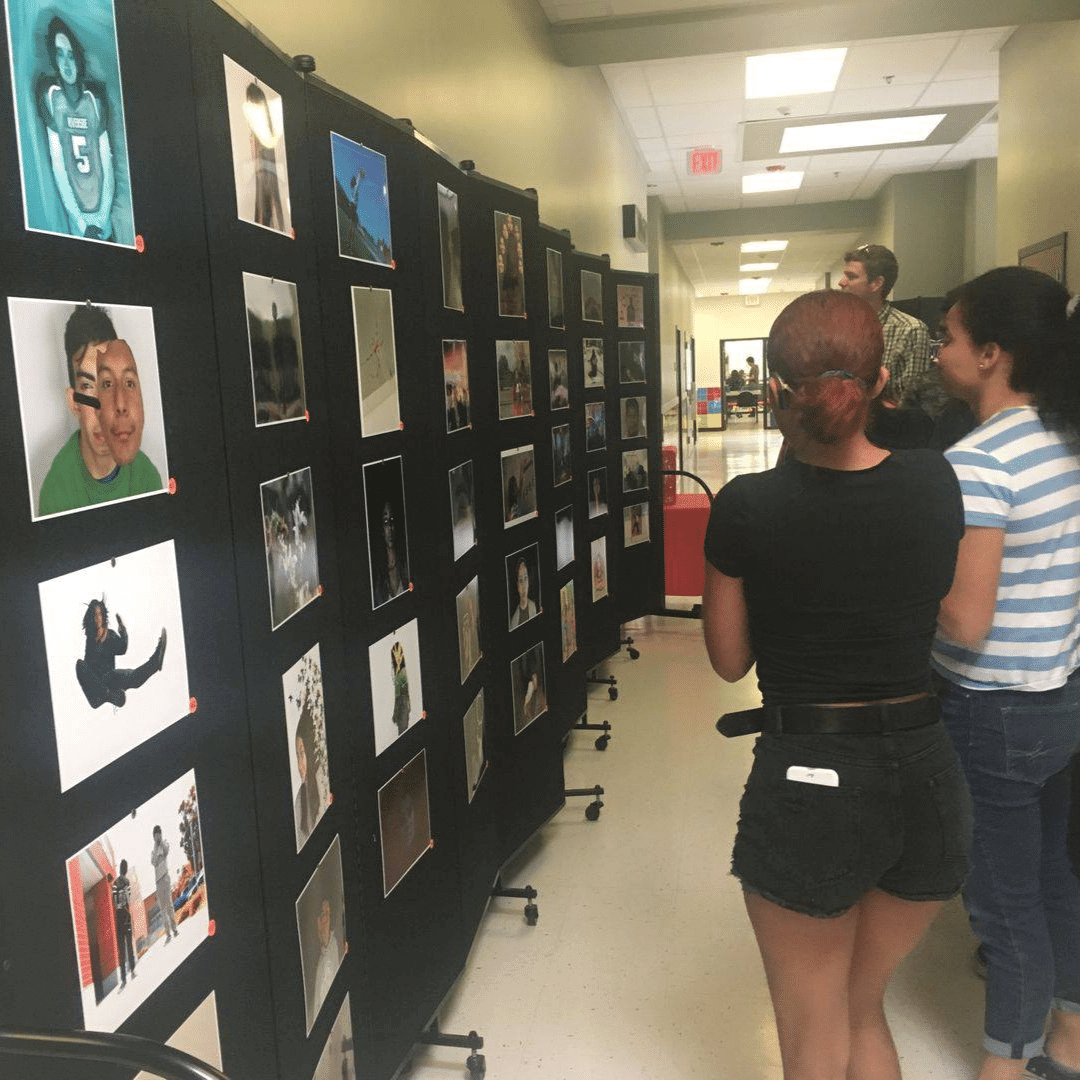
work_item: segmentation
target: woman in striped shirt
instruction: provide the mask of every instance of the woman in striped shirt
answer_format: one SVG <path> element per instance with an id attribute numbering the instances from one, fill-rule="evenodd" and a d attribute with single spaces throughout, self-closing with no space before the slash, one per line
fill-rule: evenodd
<path id="1" fill-rule="evenodd" d="M 950 293 L 938 363 L 947 389 L 972 407 L 980 425 L 946 452 L 961 484 L 966 526 L 952 588 L 942 604 L 932 660 L 941 679 L 944 719 L 962 760 L 974 802 L 975 824 L 971 873 L 963 893 L 987 966 L 984 1057 L 979 1080 L 1016 1080 L 1027 1070 L 1034 1076 L 1076 1080 L 1080 1069 L 1080 888 L 1065 847 L 1070 804 L 1070 760 L 1080 744 L 1080 394 L 1080 318 L 1064 287 L 1049 276 L 1023 267 L 1003 267 L 984 274 Z"/>

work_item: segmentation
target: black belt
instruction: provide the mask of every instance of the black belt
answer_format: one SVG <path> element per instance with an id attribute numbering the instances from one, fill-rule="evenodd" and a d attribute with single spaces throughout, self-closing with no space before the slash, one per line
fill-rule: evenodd
<path id="1" fill-rule="evenodd" d="M 725 714 L 715 725 L 722 735 L 732 737 L 759 732 L 778 734 L 879 734 L 920 728 L 936 722 L 940 715 L 940 703 L 935 695 L 927 694 L 919 698 L 900 702 L 878 702 L 856 705 L 796 705 L 768 706 Z"/>

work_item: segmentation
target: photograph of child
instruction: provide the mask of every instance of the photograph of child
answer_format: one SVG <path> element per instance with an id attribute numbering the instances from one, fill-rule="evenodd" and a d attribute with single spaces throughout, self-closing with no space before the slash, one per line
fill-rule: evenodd
<path id="1" fill-rule="evenodd" d="M 442 341 L 446 410 L 446 431 L 450 433 L 470 426 L 470 400 L 466 340 L 445 340 Z"/>
<path id="2" fill-rule="evenodd" d="M 369 646 L 369 672 L 371 688 L 375 753 L 380 754 L 423 716 L 423 702 L 417 620 L 414 619 Z"/>
<path id="3" fill-rule="evenodd" d="M 562 330 L 565 326 L 565 310 L 563 280 L 563 261 L 561 252 L 547 247 L 546 253 L 547 287 L 548 297 L 549 327 Z"/>
<path id="4" fill-rule="evenodd" d="M 530 346 L 529 341 L 495 341 L 496 348 L 499 400 L 499 419 L 505 419 L 533 415 Z"/>
<path id="5" fill-rule="evenodd" d="M 409 591 L 411 583 L 402 465 L 402 458 L 398 456 L 363 465 L 367 522 L 372 609 L 376 609 Z"/>
<path id="6" fill-rule="evenodd" d="M 457 624 L 459 653 L 460 683 L 464 683 L 479 661 L 481 654 L 480 650 L 479 617 L 479 579 L 476 575 L 456 597 Z"/>
<path id="7" fill-rule="evenodd" d="M 385 266 L 393 266 L 386 156 L 334 132 L 330 133 L 335 189 L 339 253 L 343 257 Z"/>
<path id="8" fill-rule="evenodd" d="M 472 802 L 487 767 L 487 757 L 485 743 L 485 719 L 483 691 L 482 687 L 463 719 L 467 790 L 468 802 Z"/>
<path id="9" fill-rule="evenodd" d="M 282 675 L 286 735 L 288 744 L 290 781 L 297 853 L 301 850 L 330 804 L 331 794 L 329 779 L 320 648 L 317 643 Z"/>
<path id="10" fill-rule="evenodd" d="M 582 319 L 587 322 L 603 323 L 602 282 L 601 274 L 586 270 L 580 270 L 581 285 Z"/>
<path id="11" fill-rule="evenodd" d="M 9 297 L 8 302 L 32 519 L 84 509 L 106 502 L 164 493 L 168 474 L 164 421 L 153 315 L 151 308 L 69 301 Z"/>
<path id="12" fill-rule="evenodd" d="M 437 190 L 440 230 L 440 246 L 444 308 L 463 312 L 462 284 L 461 237 L 457 194 L 438 183 Z"/>
<path id="13" fill-rule="evenodd" d="M 511 661 L 510 670 L 512 690 L 515 735 L 519 734 L 547 710 L 546 683 L 543 642 L 541 641 Z"/>
<path id="14" fill-rule="evenodd" d="M 312 1080 L 356 1080 L 356 1074 L 350 999 L 347 992 L 345 998 L 333 1025 L 313 1074 Z"/>
<path id="15" fill-rule="evenodd" d="M 607 471 L 606 466 L 588 471 L 589 515 L 590 520 L 608 513 L 607 482 Z"/>
<path id="16" fill-rule="evenodd" d="M 549 349 L 548 353 L 549 361 L 549 373 L 550 405 L 552 410 L 565 409 L 569 407 L 568 367 L 567 354 L 566 349 Z"/>
<path id="17" fill-rule="evenodd" d="M 585 443 L 587 452 L 601 450 L 606 447 L 606 407 L 604 402 L 592 402 L 585 405 Z"/>
<path id="18" fill-rule="evenodd" d="M 642 449 L 640 450 L 624 451 L 622 457 L 623 491 L 628 492 L 646 489 L 648 485 L 647 460 L 648 450 Z"/>
<path id="19" fill-rule="evenodd" d="M 608 595 L 607 570 L 607 544 L 606 537 L 595 538 L 591 543 L 592 598 L 594 603 Z"/>
<path id="20" fill-rule="evenodd" d="M 621 435 L 623 440 L 632 440 L 646 437 L 646 399 L 642 396 L 622 398 L 620 403 L 621 423 Z"/>
<path id="21" fill-rule="evenodd" d="M 473 462 L 469 460 L 449 470 L 450 503 L 454 556 L 455 562 L 475 546 L 477 541 L 474 511 Z"/>
<path id="22" fill-rule="evenodd" d="M 328 995 L 348 948 L 347 940 L 340 838 L 336 835 L 295 903 L 302 976 L 305 998 L 306 1034 L 310 1033 L 320 1010 Z"/>
<path id="23" fill-rule="evenodd" d="M 640 328 L 644 327 L 643 316 L 643 286 L 617 285 L 618 326 L 622 328 Z"/>
<path id="24" fill-rule="evenodd" d="M 574 581 L 571 579 L 560 588 L 560 604 L 561 626 L 562 658 L 563 662 L 567 661 L 577 649 L 576 634 L 576 612 L 574 592 Z"/>
<path id="25" fill-rule="evenodd" d="M 649 506 L 647 502 L 628 505 L 623 507 L 624 525 L 624 547 L 633 546 L 637 544 L 649 542 Z"/>
<path id="26" fill-rule="evenodd" d="M 391 290 L 353 286 L 352 295 L 362 437 L 367 437 L 400 428 L 400 417 Z"/>
<path id="27" fill-rule="evenodd" d="M 582 342 L 582 349 L 584 377 L 585 388 L 604 387 L 604 343 L 602 338 L 584 338 Z"/>
<path id="28" fill-rule="evenodd" d="M 431 830 L 426 757 L 426 750 L 422 750 L 392 778 L 379 789 L 378 796 L 384 898 L 393 890 L 431 847 Z"/>
<path id="29" fill-rule="evenodd" d="M 539 546 L 535 543 L 506 557 L 506 573 L 509 621 L 509 630 L 513 631 L 538 615 L 542 609 L 540 602 Z"/>
<path id="30" fill-rule="evenodd" d="M 525 308 L 523 266 L 523 240 L 521 218 L 495 210 L 494 215 L 496 243 L 496 263 L 498 279 L 498 312 L 499 316 L 525 317 Z"/>
<path id="31" fill-rule="evenodd" d="M 570 436 L 570 428 L 568 423 L 554 427 L 551 432 L 553 460 L 553 485 L 557 486 L 570 481 L 572 477 L 572 470 Z"/>
<path id="32" fill-rule="evenodd" d="M 619 346 L 619 380 L 622 384 L 645 382 L 644 352 L 645 343 L 641 341 L 620 341 Z"/>
<path id="33" fill-rule="evenodd" d="M 556 569 L 561 569 L 570 564 L 574 558 L 573 505 L 568 505 L 556 512 L 555 530 Z"/>
<path id="34" fill-rule="evenodd" d="M 509 528 L 518 523 L 536 516 L 536 485 L 534 465 L 534 446 L 530 445 L 501 451 L 501 459 L 504 517 L 504 528 Z"/>
<path id="35" fill-rule="evenodd" d="M 6 7 L 16 130 L 26 229 L 131 247 L 135 244 L 128 150 L 113 0 L 8 0 Z"/>
<path id="36" fill-rule="evenodd" d="M 297 292 L 294 283 L 243 272 L 243 278 L 248 330 L 256 427 L 306 419 L 306 399 Z"/>
<path id="37" fill-rule="evenodd" d="M 319 584 L 317 543 L 311 470 L 305 468 L 262 483 L 260 489 L 272 628 L 276 629 L 318 597 Z"/>
<path id="38" fill-rule="evenodd" d="M 114 1032 L 188 958 L 208 935 L 209 917 L 198 799 L 194 770 L 187 772 L 69 858 L 66 863 L 84 1026 L 89 1029 Z"/>

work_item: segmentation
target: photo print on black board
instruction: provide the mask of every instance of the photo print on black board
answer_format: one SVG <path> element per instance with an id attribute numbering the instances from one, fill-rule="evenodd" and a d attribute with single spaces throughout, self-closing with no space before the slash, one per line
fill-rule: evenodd
<path id="1" fill-rule="evenodd" d="M 393 258 L 390 223 L 389 192 L 386 159 L 384 155 L 332 131 L 330 135 L 333 166 L 339 254 L 343 257 L 393 267 Z"/>
<path id="2" fill-rule="evenodd" d="M 219 1071 L 223 1069 L 215 991 L 211 991 L 187 1018 L 166 1041 L 164 1045 L 190 1055 Z M 134 1080 L 160 1080 L 155 1074 L 143 1071 L 135 1075 Z"/>
<path id="3" fill-rule="evenodd" d="M 647 449 L 624 451 L 622 455 L 622 490 L 626 492 L 642 490 L 648 488 L 648 474 Z"/>
<path id="4" fill-rule="evenodd" d="M 426 754 L 426 750 L 422 750 L 378 790 L 378 798 L 384 898 L 394 889 L 430 848 L 432 844 Z"/>
<path id="5" fill-rule="evenodd" d="M 628 547 L 649 542 L 650 538 L 649 529 L 649 504 L 644 502 L 628 505 L 623 507 L 624 529 L 624 547 Z"/>
<path id="6" fill-rule="evenodd" d="M 495 342 L 498 384 L 499 418 L 504 419 L 533 415 L 530 345 L 529 341 L 517 341 L 499 340 Z"/>
<path id="7" fill-rule="evenodd" d="M 548 349 L 550 404 L 552 410 L 567 409 L 569 404 L 568 366 L 567 353 L 565 349 Z"/>
<path id="8" fill-rule="evenodd" d="M 446 429 L 448 433 L 467 428 L 471 423 L 471 406 L 468 371 L 466 340 L 444 340 L 442 342 L 446 420 Z"/>
<path id="9" fill-rule="evenodd" d="M 645 343 L 641 341 L 620 341 L 619 346 L 619 380 L 622 384 L 645 382 L 645 361 L 644 357 Z"/>
<path id="10" fill-rule="evenodd" d="M 356 1080 L 355 1055 L 350 1000 L 350 995 L 346 993 L 345 998 L 332 1027 L 314 1072 L 312 1080 Z"/>
<path id="11" fill-rule="evenodd" d="M 276 629 L 319 596 L 319 577 L 317 543 L 311 470 L 307 467 L 262 483 L 260 490 L 272 629 Z"/>
<path id="12" fill-rule="evenodd" d="M 502 487 L 505 529 L 518 523 L 535 517 L 537 513 L 534 459 L 535 451 L 534 446 L 528 445 L 501 451 Z"/>
<path id="13" fill-rule="evenodd" d="M 289 236 L 293 234 L 284 130 L 282 96 L 227 56 L 223 56 L 238 217 L 242 220 Z"/>
<path id="14" fill-rule="evenodd" d="M 455 562 L 476 545 L 477 540 L 474 507 L 473 462 L 469 460 L 449 470 L 450 510 L 454 556 Z"/>
<path id="15" fill-rule="evenodd" d="M 582 311 L 582 319 L 587 322 L 603 323 L 602 283 L 602 275 L 596 272 L 585 270 L 580 271 Z"/>
<path id="16" fill-rule="evenodd" d="M 618 327 L 623 328 L 643 328 L 644 324 L 643 317 L 643 286 L 624 285 L 620 284 L 616 286 L 618 315 Z"/>
<path id="17" fill-rule="evenodd" d="M 606 466 L 590 470 L 587 475 L 587 485 L 589 500 L 589 518 L 592 519 L 608 513 L 607 471 Z"/>
<path id="18" fill-rule="evenodd" d="M 591 559 L 592 595 L 593 603 L 608 595 L 607 571 L 607 540 L 605 535 L 592 540 L 590 553 Z"/>
<path id="19" fill-rule="evenodd" d="M 410 590 L 411 583 L 402 458 L 396 456 L 367 464 L 363 466 L 372 608 L 378 608 Z"/>
<path id="20" fill-rule="evenodd" d="M 309 1035 L 348 950 L 340 838 L 336 835 L 295 903 L 305 1004 L 306 1031 Z"/>
<path id="21" fill-rule="evenodd" d="M 576 626 L 576 613 L 574 583 L 572 578 L 560 588 L 560 611 L 562 658 L 564 663 L 577 651 Z"/>
<path id="22" fill-rule="evenodd" d="M 15 119 L 26 229 L 129 247 L 135 246 L 130 170 L 113 0 L 8 0 L 6 7 Z"/>
<path id="23" fill-rule="evenodd" d="M 306 399 L 297 290 L 296 285 L 290 282 L 243 272 L 256 427 L 306 419 Z"/>
<path id="24" fill-rule="evenodd" d="M 523 241 L 522 222 L 519 217 L 495 210 L 496 263 L 498 282 L 498 312 L 499 316 L 525 317 Z"/>
<path id="25" fill-rule="evenodd" d="M 602 450 L 606 447 L 606 406 L 604 402 L 592 402 L 585 405 L 585 444 L 587 452 Z"/>
<path id="26" fill-rule="evenodd" d="M 198 797 L 194 771 L 188 771 L 67 859 L 66 867 L 84 1026 L 91 1030 L 114 1031 L 167 980 L 209 935 L 209 915 Z"/>
<path id="27" fill-rule="evenodd" d="M 542 610 L 538 544 L 534 543 L 509 555 L 505 558 L 509 630 L 513 631 L 536 617 Z"/>
<path id="28" fill-rule="evenodd" d="M 457 595 L 456 603 L 459 656 L 460 682 L 464 683 L 481 658 L 480 641 L 479 590 L 479 577 L 475 576 Z"/>
<path id="29" fill-rule="evenodd" d="M 551 431 L 553 463 L 553 485 L 558 486 L 571 480 L 573 475 L 572 470 L 570 428 L 569 424 L 554 426 Z"/>
<path id="30" fill-rule="evenodd" d="M 417 620 L 413 619 L 369 646 L 369 664 L 373 717 L 373 727 L 376 755 L 380 754 L 423 716 L 423 702 Z"/>
<path id="31" fill-rule="evenodd" d="M 190 695 L 174 542 L 169 540 L 38 584 L 58 759 L 61 791 L 65 791 L 190 713 Z"/>
<path id="32" fill-rule="evenodd" d="M 352 297 L 362 437 L 366 437 L 398 429 L 400 425 L 398 375 L 395 346 L 391 290 L 353 286 Z"/>
<path id="33" fill-rule="evenodd" d="M 603 387 L 605 382 L 604 365 L 604 343 L 602 338 L 582 338 L 582 351 L 584 378 L 585 389 Z"/>
<path id="34" fill-rule="evenodd" d="M 514 734 L 518 735 L 547 710 L 546 683 L 543 642 L 542 640 L 510 662 L 510 671 L 514 718 Z"/>
<path id="35" fill-rule="evenodd" d="M 442 271 L 443 307 L 463 312 L 461 236 L 457 193 L 438 183 L 437 191 L 440 231 L 440 250 Z"/>
<path id="36" fill-rule="evenodd" d="M 631 396 L 620 399 L 621 435 L 622 440 L 631 440 L 647 437 L 646 422 L 646 409 L 647 405 L 645 396 Z"/>
<path id="37" fill-rule="evenodd" d="M 573 562 L 574 555 L 573 505 L 568 505 L 557 511 L 555 521 L 555 534 L 556 568 L 561 569 Z"/>
<path id="38" fill-rule="evenodd" d="M 168 481 L 165 429 L 153 313 L 149 307 L 10 297 L 8 302 L 32 519 L 81 510 L 106 502 L 126 500 L 165 492 Z"/>
<path id="39" fill-rule="evenodd" d="M 331 803 L 320 646 L 316 644 L 282 675 L 285 722 L 296 847 L 297 853 L 301 850 Z"/>
<path id="40" fill-rule="evenodd" d="M 463 718 L 463 729 L 466 770 L 466 777 L 468 801 L 472 802 L 487 766 L 484 694 L 482 687 Z"/>
<path id="41" fill-rule="evenodd" d="M 549 326 L 555 329 L 563 329 L 565 325 L 565 308 L 563 278 L 563 264 L 562 253 L 556 249 L 546 248 L 546 260 Z"/>

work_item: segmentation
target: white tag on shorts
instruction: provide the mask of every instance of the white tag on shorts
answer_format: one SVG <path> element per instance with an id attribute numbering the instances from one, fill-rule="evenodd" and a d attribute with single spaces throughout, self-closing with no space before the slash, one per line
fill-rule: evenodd
<path id="1" fill-rule="evenodd" d="M 824 768 L 812 768 L 800 766 L 789 766 L 785 778 L 790 781 L 835 787 L 839 787 L 839 779 L 836 770 Z"/>

